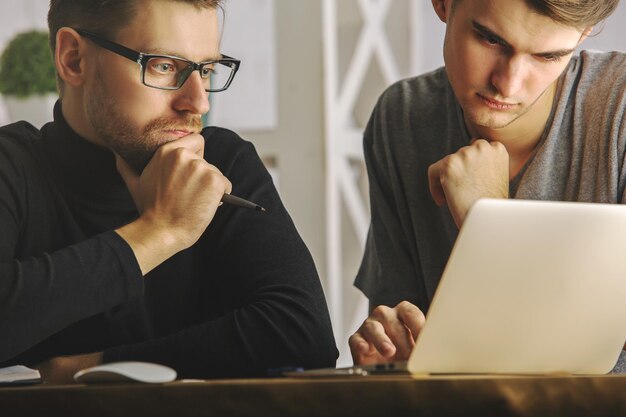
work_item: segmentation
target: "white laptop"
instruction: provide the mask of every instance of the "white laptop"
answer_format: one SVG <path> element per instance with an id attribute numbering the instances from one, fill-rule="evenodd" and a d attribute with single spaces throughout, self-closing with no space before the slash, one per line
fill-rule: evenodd
<path id="1" fill-rule="evenodd" d="M 427 315 L 426 321 L 405 368 L 403 364 L 379 365 L 378 369 L 388 373 L 390 367 L 407 369 L 411 374 L 465 374 L 469 373 L 528 374 L 568 373 L 573 374 L 605 374 L 613 368 L 626 340 L 626 206 L 602 204 L 482 199 L 473 205 L 460 231 Z M 366 374 L 378 367 L 355 367 L 336 371 L 350 374 Z"/>

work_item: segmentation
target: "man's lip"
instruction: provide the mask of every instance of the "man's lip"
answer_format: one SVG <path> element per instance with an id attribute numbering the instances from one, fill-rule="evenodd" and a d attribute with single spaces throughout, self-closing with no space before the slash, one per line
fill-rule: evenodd
<path id="1" fill-rule="evenodd" d="M 183 137 L 193 133 L 192 131 L 179 129 L 168 129 L 164 132 L 175 135 L 179 137 Z"/>
<path id="2" fill-rule="evenodd" d="M 509 103 L 503 102 L 486 97 L 480 94 L 477 94 L 479 97 L 488 107 L 499 110 L 509 110 L 513 108 L 518 105 L 515 103 Z"/>

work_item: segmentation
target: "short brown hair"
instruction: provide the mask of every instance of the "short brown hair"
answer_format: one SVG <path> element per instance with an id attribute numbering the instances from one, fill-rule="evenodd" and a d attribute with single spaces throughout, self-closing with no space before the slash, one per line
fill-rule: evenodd
<path id="1" fill-rule="evenodd" d="M 594 26 L 608 18 L 615 10 L 619 4 L 619 0 L 526 0 L 529 6 L 541 14 L 547 16 L 556 22 L 566 26 L 575 27 L 582 30 Z"/>
<path id="2" fill-rule="evenodd" d="M 103 36 L 112 38 L 122 28 L 126 26 L 133 20 L 140 8 L 145 2 L 154 0 L 51 0 L 48 15 L 48 22 L 50 42 L 50 46 L 54 55 L 56 44 L 56 32 L 63 27 L 70 27 L 88 30 Z M 168 0 L 191 4 L 199 8 L 217 8 L 222 6 L 222 0 Z"/>
<path id="3" fill-rule="evenodd" d="M 554 21 L 563 25 L 577 28 L 581 30 L 594 26 L 608 18 L 615 10 L 619 4 L 619 0 L 525 0 L 528 6 L 540 14 L 548 17 Z M 453 10 L 456 5 L 463 0 L 453 0 L 452 5 Z"/>
<path id="4" fill-rule="evenodd" d="M 69 27 L 91 31 L 107 38 L 113 39 L 119 30 L 127 26 L 134 19 L 142 4 L 152 0 L 50 0 L 50 6 L 48 14 L 49 38 L 50 47 L 54 57 L 56 46 L 56 32 L 63 27 Z M 159 0 L 163 1 L 173 1 L 190 4 L 200 9 L 222 8 L 222 0 Z M 64 84 L 57 73 L 57 83 L 61 97 L 64 91 Z"/>

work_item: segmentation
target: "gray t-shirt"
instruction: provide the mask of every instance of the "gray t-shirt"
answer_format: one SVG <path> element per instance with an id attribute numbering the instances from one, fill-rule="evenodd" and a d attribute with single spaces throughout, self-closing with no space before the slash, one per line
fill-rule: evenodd
<path id="1" fill-rule="evenodd" d="M 371 305 L 394 305 L 403 300 L 410 300 L 426 313 L 457 235 L 458 231 L 447 207 L 437 207 L 430 196 L 427 172 L 429 165 L 469 144 L 470 138 L 465 127 L 462 111 L 453 93 L 444 67 L 433 72 L 393 84 L 381 97 L 365 130 L 364 149 L 369 178 L 372 217 L 363 260 L 354 284 L 369 298 Z M 624 162 L 626 142 L 626 53 L 583 52 L 570 62 L 560 78 L 551 117 L 534 154 L 509 186 L 512 198 L 541 200 L 625 203 L 626 169 Z"/>

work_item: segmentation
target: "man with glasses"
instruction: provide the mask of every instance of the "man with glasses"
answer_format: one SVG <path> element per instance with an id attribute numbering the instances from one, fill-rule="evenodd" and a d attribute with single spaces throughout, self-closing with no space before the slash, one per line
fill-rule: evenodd
<path id="1" fill-rule="evenodd" d="M 218 0 L 104 1 L 52 0 L 48 18 L 61 98 L 54 109 L 54 121 L 37 130 L 23 121 L 0 129 L 0 362 L 5 366 L 19 363 L 38 367 L 49 382 L 69 382 L 77 370 L 105 362 L 131 360 L 155 362 L 175 367 L 180 377 L 216 377 L 261 376 L 271 369 L 285 366 L 310 367 L 333 366 L 337 356 L 328 313 L 315 267 L 253 146 L 230 131 L 213 127 L 202 129 L 201 116 L 209 110 L 209 93 L 227 90 L 237 71 L 240 61 L 219 53 Z M 230 192 L 265 207 L 266 213 L 222 203 Z"/>

